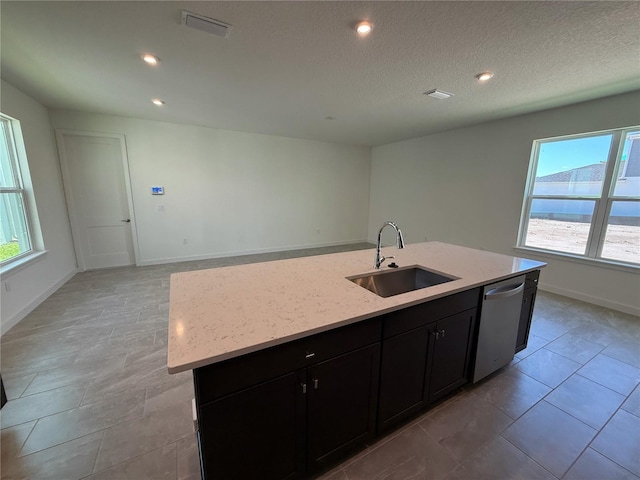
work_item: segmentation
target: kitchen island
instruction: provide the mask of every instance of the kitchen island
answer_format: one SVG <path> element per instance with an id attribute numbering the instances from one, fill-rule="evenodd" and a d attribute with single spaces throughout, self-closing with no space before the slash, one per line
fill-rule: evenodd
<path id="1" fill-rule="evenodd" d="M 526 341 L 539 271 L 545 263 L 431 241 L 392 251 L 399 267 L 418 266 L 452 277 L 449 282 L 384 298 L 352 282 L 347 278 L 373 271 L 373 249 L 175 274 L 171 276 L 168 364 L 170 373 L 193 369 L 203 478 L 303 478 L 332 464 L 370 440 L 424 410 L 471 379 L 482 287 L 496 281 L 526 274 L 529 303 L 522 311 L 519 342 Z"/>

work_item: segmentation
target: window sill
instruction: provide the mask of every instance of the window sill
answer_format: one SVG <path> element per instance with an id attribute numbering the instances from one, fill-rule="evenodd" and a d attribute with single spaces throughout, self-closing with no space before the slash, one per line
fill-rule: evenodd
<path id="1" fill-rule="evenodd" d="M 37 251 L 23 257 L 5 265 L 0 266 L 0 274 L 4 277 L 8 275 L 13 274 L 42 259 L 43 259 L 47 252 L 47 249 L 42 251 Z"/>
<path id="2" fill-rule="evenodd" d="M 517 251 L 548 258 L 555 259 L 588 265 L 594 267 L 598 267 L 621 271 L 636 274 L 640 273 L 640 266 L 636 266 L 613 261 L 583 257 L 566 253 L 556 252 L 528 247 L 516 246 L 512 248 Z"/>

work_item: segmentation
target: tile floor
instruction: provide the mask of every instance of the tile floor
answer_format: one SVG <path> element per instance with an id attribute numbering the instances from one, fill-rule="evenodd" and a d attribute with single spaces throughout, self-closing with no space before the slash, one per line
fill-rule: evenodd
<path id="1" fill-rule="evenodd" d="M 192 378 L 188 372 L 170 376 L 166 370 L 166 349 L 169 275 L 174 272 L 373 247 L 367 243 L 342 247 L 305 250 L 137 268 L 129 267 L 78 274 L 0 339 L 1 370 L 9 400 L 1 412 L 1 479 L 105 480 L 118 479 L 199 480 L 198 458 L 191 418 Z M 460 393 L 377 442 L 322 476 L 323 480 L 425 479 L 548 479 L 579 480 L 640 479 L 640 318 L 539 291 L 528 348 L 518 354 L 511 364 L 481 383 L 464 388 Z"/>

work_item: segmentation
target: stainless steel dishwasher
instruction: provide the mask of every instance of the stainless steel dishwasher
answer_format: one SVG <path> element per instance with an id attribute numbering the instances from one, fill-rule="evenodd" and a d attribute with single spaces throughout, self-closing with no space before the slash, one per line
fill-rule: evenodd
<path id="1" fill-rule="evenodd" d="M 473 380 L 474 383 L 507 364 L 512 360 L 514 356 L 525 281 L 525 274 L 484 287 L 481 311 L 478 342 Z"/>

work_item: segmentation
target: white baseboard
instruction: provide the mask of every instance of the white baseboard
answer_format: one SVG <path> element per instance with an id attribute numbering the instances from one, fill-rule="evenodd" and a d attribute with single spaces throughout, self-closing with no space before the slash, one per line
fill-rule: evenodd
<path id="1" fill-rule="evenodd" d="M 229 251 L 220 253 L 189 256 L 154 259 L 141 261 L 138 266 L 146 266 L 173 263 L 195 261 L 246 255 L 281 252 L 285 251 L 300 250 L 314 248 L 318 248 L 361 243 L 368 243 L 367 240 L 352 240 L 338 243 L 333 242 L 305 245 L 289 246 L 274 248 L 267 248 L 251 250 L 233 251 Z"/>
<path id="2" fill-rule="evenodd" d="M 48 288 L 41 294 L 35 298 L 24 307 L 2 323 L 0 327 L 0 336 L 4 334 L 24 318 L 38 306 L 74 276 L 75 276 L 78 270 L 74 269 Z"/>
<path id="3" fill-rule="evenodd" d="M 640 308 L 633 306 L 611 301 L 606 299 L 563 288 L 545 284 L 541 282 L 538 286 L 540 290 L 560 295 L 600 306 L 633 315 L 640 316 Z"/>

